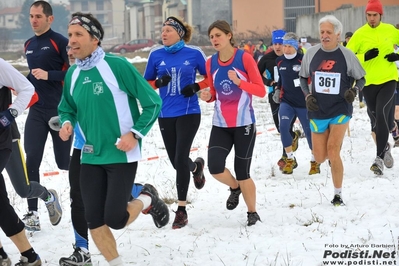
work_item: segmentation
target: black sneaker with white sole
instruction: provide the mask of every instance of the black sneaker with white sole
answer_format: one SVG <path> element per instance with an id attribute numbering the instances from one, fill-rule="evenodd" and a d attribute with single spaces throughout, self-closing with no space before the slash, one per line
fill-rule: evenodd
<path id="1" fill-rule="evenodd" d="M 205 163 L 203 158 L 199 157 L 194 161 L 196 163 L 197 167 L 195 172 L 193 172 L 194 183 L 195 187 L 199 190 L 203 188 L 206 180 L 203 171 L 204 165 Z"/>
<path id="2" fill-rule="evenodd" d="M 64 257 L 60 258 L 59 263 L 60 266 L 92 266 L 91 256 L 89 252 L 87 252 L 83 251 L 80 247 L 76 247 L 74 244 L 74 252 L 68 257 Z"/>
<path id="3" fill-rule="evenodd" d="M 159 229 L 169 223 L 169 210 L 166 204 L 159 197 L 157 190 L 150 184 L 145 184 L 142 189 L 141 194 L 147 195 L 151 197 L 151 205 L 146 209 L 141 212 L 144 214 L 149 214 L 152 216 L 154 223 Z"/>

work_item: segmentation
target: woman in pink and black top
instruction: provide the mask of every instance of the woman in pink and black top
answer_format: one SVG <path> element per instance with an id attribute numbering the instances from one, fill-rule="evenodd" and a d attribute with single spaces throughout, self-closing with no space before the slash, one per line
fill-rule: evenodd
<path id="1" fill-rule="evenodd" d="M 222 183 L 229 186 L 231 193 L 226 204 L 227 209 L 232 210 L 236 208 L 239 202 L 239 197 L 242 192 L 248 209 L 248 226 L 254 225 L 260 218 L 256 211 L 256 187 L 250 176 L 250 168 L 256 136 L 255 114 L 252 105 L 252 95 L 264 97 L 266 93 L 265 88 L 256 63 L 250 54 L 246 53 L 241 50 L 234 48 L 233 34 L 229 25 L 226 21 L 217 20 L 207 29 L 210 40 L 217 53 L 207 60 L 206 67 L 210 91 L 201 91 L 201 99 L 208 102 L 215 102 L 215 109 L 212 129 L 210 137 L 208 153 L 208 167 L 212 176 Z M 234 168 L 236 177 L 225 166 L 225 161 L 234 144 L 235 152 Z"/>

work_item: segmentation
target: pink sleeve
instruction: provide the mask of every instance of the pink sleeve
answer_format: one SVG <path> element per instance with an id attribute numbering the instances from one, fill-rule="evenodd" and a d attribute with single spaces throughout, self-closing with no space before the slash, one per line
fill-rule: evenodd
<path id="1" fill-rule="evenodd" d="M 206 71 L 207 75 L 208 83 L 210 90 L 210 92 L 212 96 L 211 100 L 207 102 L 211 102 L 215 101 L 216 97 L 216 92 L 213 83 L 213 77 L 210 72 L 211 70 L 211 63 L 212 57 L 211 57 L 207 59 L 206 64 Z"/>
<path id="2" fill-rule="evenodd" d="M 243 81 L 242 79 L 239 87 L 243 90 L 253 95 L 260 97 L 264 97 L 266 94 L 266 90 L 261 76 L 258 69 L 257 65 L 255 61 L 251 56 L 250 54 L 244 52 L 243 57 L 243 64 L 246 71 L 249 77 L 249 81 Z"/>

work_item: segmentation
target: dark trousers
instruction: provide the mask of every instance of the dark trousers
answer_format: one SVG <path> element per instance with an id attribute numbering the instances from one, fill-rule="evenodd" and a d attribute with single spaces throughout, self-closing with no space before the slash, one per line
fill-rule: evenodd
<path id="1" fill-rule="evenodd" d="M 29 181 L 29 179 L 26 170 L 26 166 L 24 156 L 21 145 L 19 140 L 17 140 L 12 143 L 12 152 L 9 160 L 6 166 L 6 169 L 13 186 L 17 194 L 22 198 L 41 198 L 42 200 L 46 200 L 48 196 L 48 192 L 47 189 L 35 181 Z"/>
<path id="2" fill-rule="evenodd" d="M 83 201 L 81 193 L 80 181 L 80 177 L 81 163 L 80 165 L 81 149 L 73 149 L 72 157 L 71 157 L 69 169 L 70 198 L 71 204 L 71 217 L 72 223 L 74 230 L 76 242 L 76 247 L 83 247 L 88 248 L 88 228 L 85 216 L 85 210 Z"/>
<path id="3" fill-rule="evenodd" d="M 237 180 L 245 180 L 250 178 L 250 169 L 253 151 L 256 138 L 256 128 L 255 124 L 245 126 L 230 128 L 225 128 L 214 126 L 212 128 L 209 142 L 208 155 L 208 166 L 211 174 L 218 174 L 223 173 L 225 169 L 226 159 L 234 145 L 235 150 L 234 163 L 234 168 Z"/>
<path id="4" fill-rule="evenodd" d="M 277 130 L 280 132 L 279 123 L 279 116 L 278 116 L 280 104 L 274 102 L 273 98 L 274 92 L 273 93 L 269 93 L 268 96 L 269 103 L 271 110 L 273 118 L 274 123 Z"/>
<path id="5" fill-rule="evenodd" d="M 0 226 L 3 231 L 6 235 L 8 237 L 14 236 L 24 230 L 25 225 L 19 218 L 14 209 L 10 204 L 7 192 L 3 175 L 1 173 L 5 167 L 9 159 L 11 152 L 9 149 L 2 149 L 0 152 Z"/>
<path id="6" fill-rule="evenodd" d="M 186 201 L 190 179 L 190 171 L 194 170 L 196 166 L 190 158 L 189 156 L 193 140 L 199 127 L 201 118 L 199 113 L 172 118 L 159 118 L 158 121 L 164 144 L 168 154 L 169 159 L 176 171 L 176 182 L 178 198 L 179 201 Z"/>
<path id="7" fill-rule="evenodd" d="M 393 123 L 392 114 L 392 106 L 394 103 L 394 94 L 396 87 L 396 81 L 393 80 L 379 85 L 373 85 L 365 86 L 363 90 L 364 97 L 367 103 L 367 112 L 370 119 L 372 130 L 376 136 L 377 152 L 377 156 L 383 159 L 385 154 L 385 148 L 388 141 L 389 133 L 392 128 Z"/>
<path id="8" fill-rule="evenodd" d="M 32 106 L 29 111 L 25 126 L 24 139 L 24 146 L 26 154 L 26 163 L 29 179 L 31 181 L 35 181 L 40 183 L 40 175 L 39 170 L 42 160 L 45 146 L 49 132 L 52 138 L 55 160 L 59 169 L 64 170 L 68 170 L 70 158 L 71 147 L 73 136 L 67 141 L 62 141 L 58 131 L 51 130 L 48 123 L 51 117 L 58 115 L 57 109 L 45 109 Z M 38 202 L 36 197 L 35 199 L 28 199 L 28 207 L 30 211 L 37 211 Z"/>
<path id="9" fill-rule="evenodd" d="M 69 175 L 71 210 L 71 218 L 75 236 L 75 243 L 76 247 L 83 247 L 88 249 L 88 229 L 87 222 L 85 216 L 85 211 L 83 199 L 82 197 L 80 184 L 81 180 L 80 176 L 81 166 L 80 161 L 81 153 L 81 149 L 74 148 L 71 159 L 69 169 Z M 132 199 L 138 197 L 140 193 L 142 188 L 142 184 L 134 184 L 132 191 Z M 132 176 L 136 175 L 132 172 Z"/>
<path id="10" fill-rule="evenodd" d="M 105 224 L 111 228 L 116 229 L 121 229 L 125 227 L 129 217 L 127 209 L 127 205 L 130 198 L 133 185 L 137 170 L 138 162 L 124 163 L 99 165 L 85 164 L 81 164 L 80 178 L 81 194 L 83 199 L 87 224 L 89 229 L 95 229 Z"/>

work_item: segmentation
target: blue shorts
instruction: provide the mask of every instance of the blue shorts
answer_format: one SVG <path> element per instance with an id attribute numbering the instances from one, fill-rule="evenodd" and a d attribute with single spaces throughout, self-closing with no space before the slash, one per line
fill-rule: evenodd
<path id="1" fill-rule="evenodd" d="M 312 132 L 317 133 L 322 133 L 326 131 L 330 124 L 343 124 L 347 123 L 350 119 L 351 117 L 344 115 L 339 115 L 337 116 L 332 118 L 326 119 L 310 119 L 310 128 Z"/>

